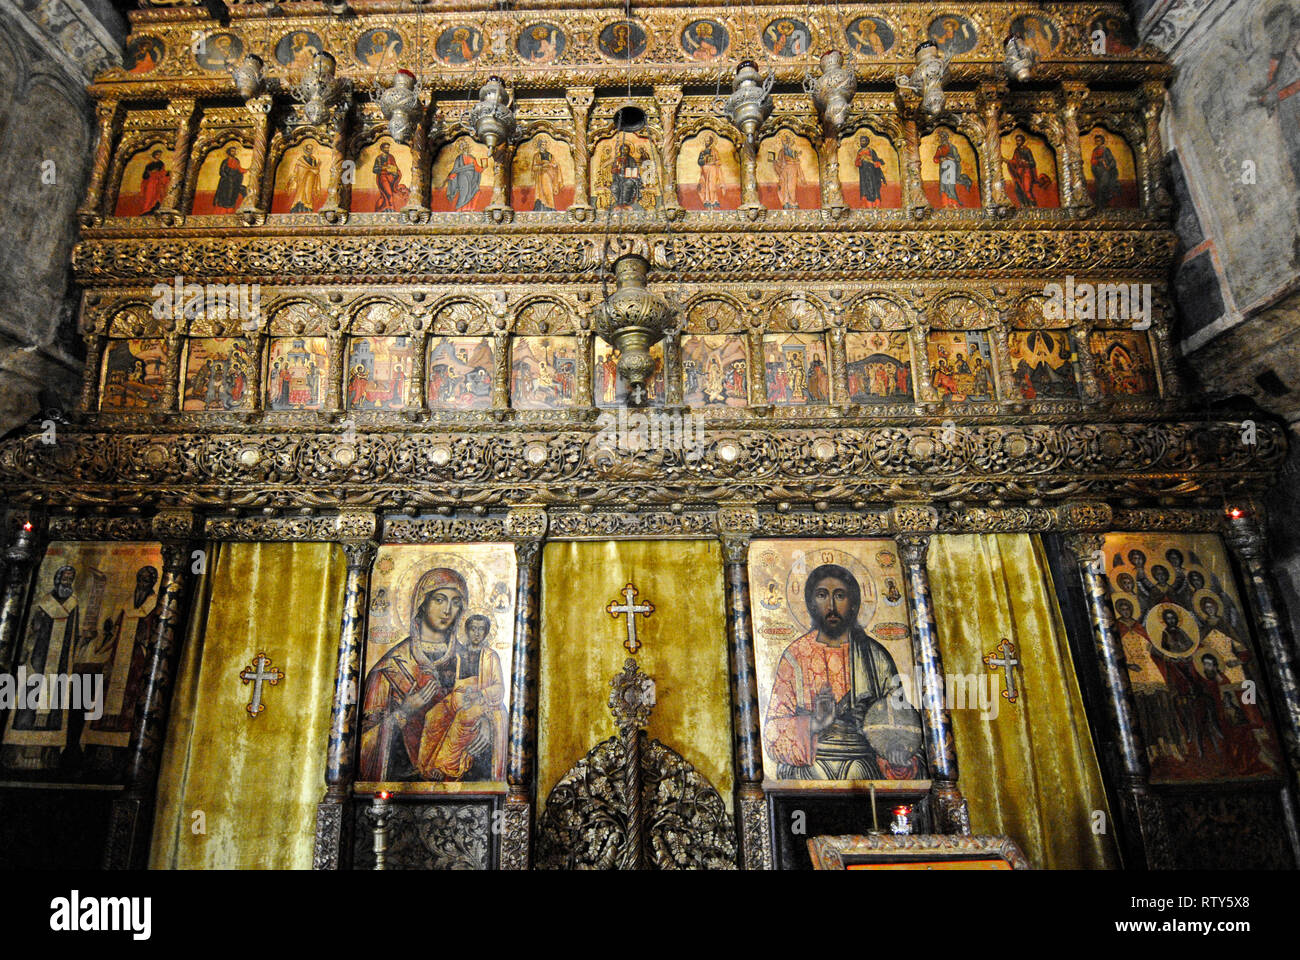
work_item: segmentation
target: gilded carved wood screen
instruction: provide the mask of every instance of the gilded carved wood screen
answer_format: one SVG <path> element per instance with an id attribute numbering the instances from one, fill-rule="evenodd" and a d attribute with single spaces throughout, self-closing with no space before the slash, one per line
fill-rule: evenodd
<path id="1" fill-rule="evenodd" d="M 1283 428 L 1244 408 L 1204 408 L 1187 395 L 1171 347 L 1170 267 L 1176 257 L 1159 124 L 1170 67 L 1134 39 L 1120 3 L 841 4 L 608 8 L 584 3 L 486 11 L 461 2 L 401 9 L 385 0 L 351 0 L 346 18 L 317 7 L 230 3 L 221 22 L 200 5 L 154 5 L 134 12 L 124 63 L 94 80 L 99 135 L 73 260 L 87 361 L 79 404 L 0 443 L 0 492 L 13 509 L 0 654 L 11 667 L 30 574 L 47 540 L 161 543 L 150 662 L 173 663 L 201 542 L 299 540 L 343 543 L 349 567 L 316 864 L 346 861 L 354 787 L 454 779 L 467 761 L 500 824 L 494 849 L 501 867 L 529 866 L 537 823 L 537 669 L 543 540 L 708 539 L 722 542 L 739 865 L 773 865 L 765 782 L 801 766 L 796 736 L 765 758 L 758 713 L 770 704 L 768 648 L 755 663 L 754 627 L 763 601 L 791 606 L 791 544 L 830 538 L 872 547 L 832 561 L 870 589 L 872 641 L 936 676 L 942 668 L 926 576 L 928 538 L 940 533 L 1051 532 L 1071 535 L 1121 748 L 1124 818 L 1151 863 L 1167 848 L 1103 576 L 1091 559 L 1111 531 L 1224 532 L 1234 546 L 1278 707 L 1281 751 L 1295 767 L 1300 700 L 1268 586 L 1256 502 L 1286 454 Z M 453 750 L 393 765 L 394 731 L 361 691 L 371 670 L 406 637 L 411 586 L 438 569 L 460 576 L 501 678 L 491 709 L 492 762 Z M 969 829 L 944 711 L 916 702 L 874 753 L 928 798 L 935 831 Z M 141 691 L 109 860 L 130 863 L 146 833 L 170 679 Z M 663 327 L 645 344 L 608 328 L 618 258 L 636 256 Z M 773 540 L 769 577 L 750 579 L 752 541 Z M 726 103 L 743 88 L 756 98 L 748 120 Z M 463 564 L 467 544 L 493 554 Z"/>

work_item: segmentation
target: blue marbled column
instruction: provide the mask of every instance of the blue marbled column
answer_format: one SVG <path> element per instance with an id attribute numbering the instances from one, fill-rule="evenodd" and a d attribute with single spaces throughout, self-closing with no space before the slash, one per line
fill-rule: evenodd
<path id="1" fill-rule="evenodd" d="M 343 605 L 325 774 L 326 792 L 318 807 L 313 869 L 338 869 L 345 844 L 348 798 L 354 774 L 357 739 L 361 663 L 365 632 L 370 571 L 377 551 L 375 542 L 364 540 L 342 542 L 347 562 Z"/>
<path id="2" fill-rule="evenodd" d="M 740 536 L 723 536 L 727 614 L 727 623 L 736 782 L 735 812 L 739 828 L 741 863 L 744 869 L 769 869 L 771 865 L 771 837 L 765 797 L 761 786 L 763 778 L 758 698 L 747 563 L 750 539 Z"/>
<path id="3" fill-rule="evenodd" d="M 1141 854 L 1148 868 L 1164 869 L 1173 867 L 1173 857 L 1161 801 L 1149 788 L 1149 765 L 1138 720 L 1122 646 L 1115 630 L 1111 604 L 1106 592 L 1104 576 L 1095 561 L 1105 542 L 1100 534 L 1072 534 L 1065 539 L 1079 566 L 1101 677 L 1106 694 L 1106 714 L 1111 733 L 1119 747 L 1123 781 L 1120 786 L 1121 816 L 1131 834 L 1141 839 Z"/>
<path id="4" fill-rule="evenodd" d="M 509 747 L 507 769 L 508 794 L 505 806 L 504 828 L 500 835 L 499 862 L 502 869 L 528 869 L 531 861 L 532 809 L 533 803 L 537 733 L 538 664 L 541 559 L 543 541 L 530 539 L 516 542 L 517 571 L 516 616 L 512 668 Z"/>
<path id="5" fill-rule="evenodd" d="M 1277 589 L 1268 566 L 1267 539 L 1257 510 L 1249 510 L 1228 519 L 1228 542 L 1239 565 L 1245 584 L 1247 597 L 1276 704 L 1275 714 L 1291 768 L 1292 789 L 1300 787 L 1300 687 L 1293 651 L 1295 646 L 1286 626 L 1287 621 L 1277 596 Z"/>
<path id="6" fill-rule="evenodd" d="M 934 802 L 934 828 L 937 832 L 969 834 L 970 830 L 967 805 L 958 788 L 959 769 L 950 715 L 944 700 L 945 679 L 926 566 L 930 535 L 910 534 L 896 538 L 907 576 L 910 609 L 915 639 L 915 663 L 921 683 L 921 708 L 927 760 L 932 780 L 932 795 Z"/>

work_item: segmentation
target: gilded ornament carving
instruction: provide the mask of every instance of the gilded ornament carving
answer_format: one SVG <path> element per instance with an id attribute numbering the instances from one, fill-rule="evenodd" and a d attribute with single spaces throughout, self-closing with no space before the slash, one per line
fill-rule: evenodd
<path id="1" fill-rule="evenodd" d="M 469 542 L 503 540 L 508 537 L 506 520 L 501 517 L 410 517 L 390 515 L 383 520 L 383 541 L 389 543 Z"/>
<path id="2" fill-rule="evenodd" d="M 735 869 L 736 844 L 732 820 L 715 788 L 682 757 L 655 739 L 642 746 L 640 772 L 647 866 L 654 869 Z M 542 869 L 617 869 L 628 839 L 625 775 L 628 761 L 626 750 L 619 737 L 610 738 L 594 748 L 553 787 L 538 825 L 537 866 Z"/>
<path id="3" fill-rule="evenodd" d="M 884 425 L 841 417 L 834 432 L 835 456 L 829 460 L 818 454 L 829 434 L 797 425 L 730 427 L 724 435 L 708 436 L 703 456 L 661 450 L 621 452 L 619 468 L 588 456 L 594 425 L 581 430 L 558 424 L 550 435 L 519 433 L 512 430 L 358 429 L 343 459 L 337 432 L 188 432 L 170 436 L 121 430 L 105 433 L 67 428 L 56 445 L 42 443 L 39 432 L 0 443 L 0 491 L 26 499 L 44 486 L 57 486 L 64 503 L 94 503 L 101 499 L 168 495 L 184 506 L 336 506 L 343 498 L 354 507 L 386 502 L 559 503 L 576 496 L 612 497 L 613 501 L 718 502 L 754 491 L 756 499 L 838 502 L 904 500 L 1112 496 L 1117 489 L 1129 496 L 1206 496 L 1266 487 L 1285 455 L 1285 438 L 1279 425 L 1262 421 L 1254 445 L 1242 444 L 1234 422 L 1066 423 L 1000 426 L 970 424 Z M 281 518 L 261 520 L 270 532 L 276 525 L 339 534 L 330 518 Z M 907 526 L 934 526 L 931 513 L 905 513 Z M 232 536 L 244 521 L 223 521 Z"/>

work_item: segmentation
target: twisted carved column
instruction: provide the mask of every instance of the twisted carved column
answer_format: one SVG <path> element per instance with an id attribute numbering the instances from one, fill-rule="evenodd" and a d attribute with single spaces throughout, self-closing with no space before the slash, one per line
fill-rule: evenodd
<path id="1" fill-rule="evenodd" d="M 914 218 L 922 218 L 930 208 L 929 200 L 925 195 L 922 181 L 920 151 L 920 135 L 917 120 L 919 100 L 916 96 L 900 91 L 897 98 L 903 137 L 903 168 L 904 206 Z"/>
<path id="2" fill-rule="evenodd" d="M 267 209 L 266 196 L 269 192 L 264 185 L 269 138 L 270 115 L 273 105 L 273 99 L 268 93 L 246 101 L 246 107 L 253 116 L 253 148 L 248 173 L 249 189 L 239 211 L 241 218 L 246 225 L 253 225 L 263 222 Z"/>
<path id="3" fill-rule="evenodd" d="M 823 133 L 818 146 L 821 175 L 821 195 L 823 210 L 832 219 L 837 219 L 848 214 L 848 208 L 843 196 L 839 172 L 839 138 L 836 130 L 823 122 Z"/>
<path id="4" fill-rule="evenodd" d="M 419 118 L 410 139 L 411 173 L 411 188 L 407 204 L 402 211 L 403 221 L 410 223 L 422 223 L 428 220 L 430 209 L 428 201 L 429 155 L 429 132 L 431 97 L 427 91 L 422 91 L 419 97 L 421 106 Z"/>
<path id="5" fill-rule="evenodd" d="M 123 113 L 122 104 L 116 100 L 106 100 L 97 104 L 96 111 L 98 134 L 95 153 L 90 173 L 86 196 L 77 213 L 82 226 L 91 227 L 101 224 L 104 218 L 102 207 L 105 182 L 112 158 L 113 145 L 120 130 Z"/>
<path id="6" fill-rule="evenodd" d="M 846 349 L 846 332 L 843 325 L 842 311 L 836 303 L 835 323 L 830 329 L 830 346 L 831 402 L 843 406 L 851 402 L 848 386 L 847 356 Z"/>
<path id="7" fill-rule="evenodd" d="M 655 86 L 654 95 L 660 117 L 664 140 L 663 203 L 666 215 L 671 219 L 675 219 L 681 215 L 681 208 L 679 204 L 677 180 L 677 161 L 679 146 L 676 130 L 677 115 L 683 96 L 680 86 Z"/>
<path id="8" fill-rule="evenodd" d="M 761 786 L 763 778 L 757 683 L 748 580 L 747 557 L 750 541 L 749 535 L 724 534 L 722 538 L 725 569 L 728 650 L 729 654 L 735 765 L 737 780 L 735 806 L 739 829 L 742 868 L 751 870 L 772 869 L 771 841 L 766 802 Z M 723 514 L 719 519 L 720 524 L 730 525 Z"/>
<path id="9" fill-rule="evenodd" d="M 84 414 L 93 414 L 98 407 L 99 380 L 107 338 L 93 328 L 85 332 L 84 337 L 86 345 L 86 357 L 83 369 L 83 378 L 80 402 L 80 411 Z"/>
<path id="10" fill-rule="evenodd" d="M 507 777 L 508 793 L 505 808 L 505 828 L 501 837 L 499 862 L 502 869 L 527 870 L 531 862 L 532 814 L 537 786 L 535 782 L 535 759 L 537 736 L 537 680 L 539 639 L 538 635 L 541 561 L 543 543 L 541 539 L 525 539 L 515 543 L 517 563 L 516 615 L 512 670 Z M 545 524 L 544 513 L 539 518 L 531 511 L 520 511 L 530 525 L 540 522 L 543 533 Z"/>
<path id="11" fill-rule="evenodd" d="M 427 362 L 429 335 L 427 330 L 413 335 L 412 339 L 415 344 L 415 352 L 412 360 L 410 375 L 412 379 L 407 406 L 408 410 L 425 411 L 428 405 L 427 390 Z"/>
<path id="12" fill-rule="evenodd" d="M 1115 630 L 1111 605 L 1106 593 L 1101 557 L 1104 538 L 1099 534 L 1072 534 L 1064 538 L 1079 566 L 1103 685 L 1106 691 L 1106 710 L 1111 732 L 1118 746 L 1122 769 L 1121 813 L 1133 834 L 1141 838 L 1146 864 L 1152 868 L 1171 868 L 1173 864 L 1161 801 L 1149 789 L 1149 766 L 1140 730 L 1122 645 Z"/>
<path id="13" fill-rule="evenodd" d="M 142 689 L 136 707 L 128 746 L 124 791 L 114 800 L 103 866 L 107 869 L 143 869 L 146 863 L 153 823 L 158 771 L 166 733 L 175 670 L 181 648 L 189 602 L 194 543 L 188 539 L 162 541 L 162 569 L 158 588 L 157 619 L 146 654 Z M 169 532 L 193 532 L 194 516 L 188 512 L 159 514 L 154 527 Z"/>
<path id="14" fill-rule="evenodd" d="M 190 154 L 198 105 L 191 98 L 173 102 L 168 108 L 168 113 L 177 118 L 177 123 L 172 161 L 171 179 L 161 207 L 158 212 L 168 224 L 183 222 L 183 215 L 179 208 L 184 187 L 189 177 Z"/>
<path id="15" fill-rule="evenodd" d="M 349 540 L 341 543 L 346 559 L 346 576 L 325 773 L 326 790 L 323 799 L 318 803 L 313 865 L 313 869 L 339 869 L 346 849 L 345 841 L 350 833 L 348 821 L 348 796 L 354 777 L 354 760 L 357 746 L 358 700 L 362 682 L 361 671 L 362 649 L 364 641 L 370 572 L 378 547 L 372 540 Z"/>
<path id="16" fill-rule="evenodd" d="M 590 87 L 567 89 L 565 95 L 573 117 L 573 141 L 572 148 L 574 167 L 574 197 L 569 209 L 571 216 L 580 221 L 588 220 L 593 214 L 589 196 L 590 170 L 590 155 L 587 136 L 589 115 L 594 99 L 594 89 Z"/>
<path id="17" fill-rule="evenodd" d="M 343 410 L 343 385 L 345 378 L 345 345 L 346 338 L 342 332 L 343 322 L 339 319 L 331 318 L 327 341 L 328 379 L 324 404 L 324 412 L 328 414 L 340 414 Z"/>
<path id="18" fill-rule="evenodd" d="M 746 213 L 750 220 L 754 220 L 763 215 L 764 209 L 759 197 L 756 175 L 757 161 L 757 145 L 743 139 L 740 145 L 741 186 L 742 192 L 740 209 Z"/>
<path id="19" fill-rule="evenodd" d="M 512 193 L 513 161 L 516 145 L 506 141 L 499 144 L 492 155 L 495 173 L 492 195 L 489 205 L 485 209 L 485 216 L 490 222 L 503 223 L 513 221 Z"/>
<path id="20" fill-rule="evenodd" d="M 181 372 L 181 357 L 185 337 L 180 332 L 172 332 L 165 338 L 164 345 L 165 352 L 164 381 L 159 406 L 160 411 L 175 412 L 182 407 L 180 384 Z M 181 321 L 172 321 L 173 327 L 180 327 Z"/>
<path id="21" fill-rule="evenodd" d="M 592 410 L 594 406 L 594 385 L 592 367 L 594 336 L 590 331 L 579 330 L 577 337 L 578 348 L 577 353 L 575 396 L 575 406 L 582 410 Z"/>
<path id="22" fill-rule="evenodd" d="M 987 208 L 1003 214 L 1010 212 L 1011 203 L 1006 193 L 1005 181 L 1002 175 L 1003 159 L 1001 149 L 1001 118 L 1002 102 L 1008 91 L 1005 83 L 985 83 L 980 85 L 978 93 L 978 102 L 981 110 L 984 135 L 982 150 L 982 159 L 984 174 L 982 189 L 983 202 Z"/>
<path id="23" fill-rule="evenodd" d="M 1286 621 L 1268 563 L 1267 539 L 1258 508 L 1242 511 L 1240 516 L 1228 518 L 1226 538 L 1239 565 L 1260 644 L 1261 652 L 1270 677 L 1277 706 L 1275 712 L 1291 768 L 1293 788 L 1300 785 L 1300 681 L 1295 662 L 1293 642 L 1285 625 Z"/>
<path id="24" fill-rule="evenodd" d="M 319 212 L 321 219 L 328 223 L 345 223 L 347 218 L 347 211 L 342 207 L 343 169 L 346 158 L 347 119 L 350 111 L 350 98 L 333 108 L 329 121 L 331 138 L 330 152 L 331 162 L 327 191 L 327 200 Z"/>
<path id="25" fill-rule="evenodd" d="M 0 674 L 13 674 L 19 639 L 19 632 L 23 611 L 23 603 L 36 561 L 39 556 L 37 526 L 33 520 L 20 521 L 13 542 L 5 552 L 6 567 L 4 573 L 3 594 L 0 598 Z"/>
<path id="26" fill-rule="evenodd" d="M 268 371 L 270 348 L 270 338 L 262 328 L 250 338 L 253 346 L 253 354 L 257 367 L 257 383 L 249 385 L 252 392 L 251 412 L 260 413 L 267 407 L 265 388 Z"/>
<path id="27" fill-rule="evenodd" d="M 768 402 L 763 337 L 759 327 L 751 330 L 747 337 L 750 402 L 753 407 L 766 407 Z"/>
<path id="28" fill-rule="evenodd" d="M 1180 396 L 1186 392 L 1183 378 L 1179 370 L 1179 353 L 1172 341 L 1171 332 L 1174 320 L 1172 307 L 1163 291 L 1157 291 L 1153 297 L 1152 324 L 1150 331 L 1153 343 L 1154 356 L 1160 375 L 1162 386 L 1162 395 L 1166 397 Z"/>
<path id="29" fill-rule="evenodd" d="M 1165 84 L 1159 80 L 1143 83 L 1143 114 L 1145 137 L 1144 148 L 1147 158 L 1148 175 L 1145 185 L 1145 204 L 1149 212 L 1158 219 L 1167 218 L 1172 207 L 1172 199 L 1168 190 L 1163 147 L 1159 124 L 1165 98 Z"/>
<path id="30" fill-rule="evenodd" d="M 1064 98 L 1062 106 L 1063 136 L 1066 156 L 1063 165 L 1069 173 L 1071 181 L 1070 199 L 1062 198 L 1062 204 L 1075 208 L 1076 213 L 1084 214 L 1091 211 L 1094 203 L 1087 190 L 1084 176 L 1078 117 L 1082 103 L 1089 95 L 1087 84 L 1078 82 L 1065 82 L 1062 87 Z"/>
<path id="31" fill-rule="evenodd" d="M 494 367 L 492 385 L 492 406 L 494 410 L 501 411 L 507 410 L 510 406 L 509 391 L 510 372 L 509 337 L 503 332 L 496 332 L 494 336 Z"/>
<path id="32" fill-rule="evenodd" d="M 683 381 L 681 367 L 681 335 L 679 331 L 672 331 L 666 337 L 664 343 L 665 404 L 670 408 L 683 406 Z"/>
<path id="33" fill-rule="evenodd" d="M 950 715 L 944 700 L 945 680 L 930 592 L 926 565 L 930 536 L 925 534 L 900 535 L 897 540 L 907 579 L 910 610 L 916 634 L 915 662 L 921 682 L 922 697 L 921 710 L 927 758 L 930 767 L 934 805 L 934 828 L 937 832 L 970 834 L 967 805 L 957 786 L 959 771 Z"/>

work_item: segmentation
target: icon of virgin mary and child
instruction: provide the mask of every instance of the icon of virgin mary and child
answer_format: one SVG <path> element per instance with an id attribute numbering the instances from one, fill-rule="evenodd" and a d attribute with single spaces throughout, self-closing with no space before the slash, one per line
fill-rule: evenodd
<path id="1" fill-rule="evenodd" d="M 424 573 L 418 580 L 410 601 L 409 635 L 386 652 L 367 674 L 363 710 L 360 779 L 370 782 L 415 781 L 494 781 L 504 779 L 506 740 L 505 682 L 499 657 L 487 643 L 492 625 L 489 618 L 477 613 L 463 619 L 464 636 L 458 635 L 470 596 L 464 577 L 455 570 L 439 566 Z"/>

